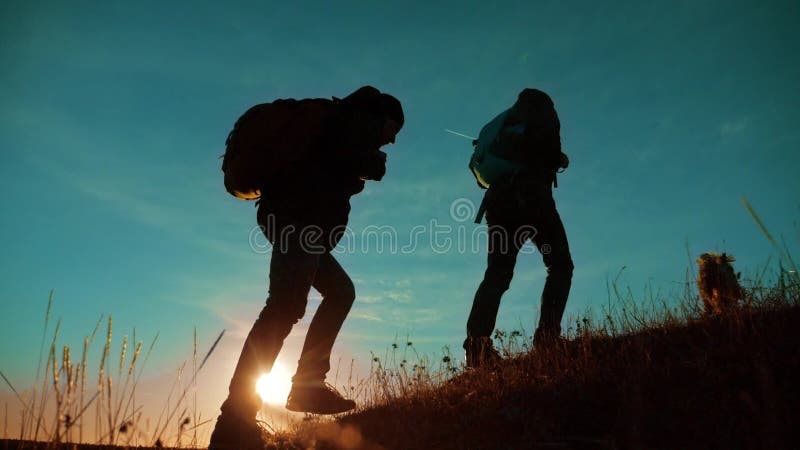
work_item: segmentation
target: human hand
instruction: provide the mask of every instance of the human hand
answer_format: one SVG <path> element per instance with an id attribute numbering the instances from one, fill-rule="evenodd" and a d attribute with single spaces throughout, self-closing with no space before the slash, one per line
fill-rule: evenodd
<path id="1" fill-rule="evenodd" d="M 386 170 L 385 164 L 387 159 L 387 155 L 385 152 L 378 150 L 373 150 L 365 153 L 361 158 L 361 168 L 359 177 L 363 180 L 369 180 L 380 181 L 385 174 Z"/>

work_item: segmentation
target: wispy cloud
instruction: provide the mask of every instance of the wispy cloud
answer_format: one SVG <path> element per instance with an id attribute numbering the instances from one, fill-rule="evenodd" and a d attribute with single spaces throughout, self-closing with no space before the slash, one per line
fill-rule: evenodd
<path id="1" fill-rule="evenodd" d="M 362 303 L 369 304 L 373 304 L 378 303 L 382 301 L 383 297 L 378 295 L 366 295 L 362 296 L 357 296 L 357 301 Z"/>
<path id="2" fill-rule="evenodd" d="M 350 313 L 349 317 L 353 319 L 370 321 L 373 322 L 384 322 L 384 320 L 376 314 L 364 311 L 355 311 Z"/>
<path id="3" fill-rule="evenodd" d="M 437 323 L 442 317 L 442 310 L 437 308 L 420 308 L 413 310 L 411 313 L 412 317 L 412 321 L 414 324 Z"/>
<path id="4" fill-rule="evenodd" d="M 401 303 L 407 303 L 411 300 L 412 296 L 411 292 L 407 290 L 401 291 L 389 291 L 385 293 L 386 297 L 396 302 Z"/>
<path id="5" fill-rule="evenodd" d="M 38 168 L 48 176 L 54 178 L 91 199 L 101 202 L 105 207 L 130 220 L 165 231 L 212 251 L 232 257 L 244 257 L 249 251 L 245 236 L 241 243 L 232 243 L 212 237 L 198 231 L 196 224 L 208 222 L 208 206 L 202 207 L 202 203 L 208 203 L 208 197 L 197 193 L 198 185 L 188 185 L 170 181 L 197 178 L 186 174 L 191 168 L 178 166 L 166 168 L 145 161 L 133 162 L 115 159 L 112 153 L 100 150 L 98 142 L 108 140 L 77 121 L 65 112 L 49 107 L 2 110 L 2 121 L 12 126 L 15 133 L 19 133 L 25 137 L 25 148 L 16 149 L 21 157 Z M 139 174 L 146 174 L 164 179 L 157 186 L 144 181 Z M 41 122 L 48 122 L 48 134 L 41 134 L 36 132 Z"/>
<path id="6" fill-rule="evenodd" d="M 751 119 L 748 117 L 743 117 L 736 120 L 723 123 L 719 128 L 719 134 L 723 136 L 728 136 L 738 134 L 748 129 L 751 123 Z"/>

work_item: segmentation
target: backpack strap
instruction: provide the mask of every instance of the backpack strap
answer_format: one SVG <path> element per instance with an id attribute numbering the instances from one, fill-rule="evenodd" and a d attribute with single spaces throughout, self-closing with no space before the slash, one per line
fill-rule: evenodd
<path id="1" fill-rule="evenodd" d="M 487 198 L 492 187 L 490 186 L 485 192 L 481 202 L 476 213 L 476 217 L 473 223 L 479 224 L 483 221 L 488 205 Z M 513 185 L 516 179 L 519 174 L 521 169 L 517 169 L 505 180 L 496 183 L 491 186 L 494 186 L 498 183 L 506 183 L 510 185 Z"/>
<path id="2" fill-rule="evenodd" d="M 486 210 L 486 199 L 488 192 L 488 190 L 486 190 L 477 211 L 476 216 L 474 223 L 479 224 L 481 223 L 485 214 Z"/>

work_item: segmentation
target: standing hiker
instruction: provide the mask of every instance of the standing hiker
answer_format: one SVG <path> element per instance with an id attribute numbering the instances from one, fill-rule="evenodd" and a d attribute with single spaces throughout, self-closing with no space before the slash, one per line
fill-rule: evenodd
<path id="1" fill-rule="evenodd" d="M 552 101 L 548 95 L 537 89 L 524 89 L 512 107 L 499 115 L 481 130 L 470 165 L 479 185 L 487 190 L 476 222 L 480 222 L 485 210 L 489 227 L 488 265 L 483 279 L 476 293 L 467 324 L 467 338 L 464 343 L 468 368 L 496 363 L 500 357 L 491 340 L 502 294 L 509 288 L 519 251 L 527 240 L 532 240 L 540 252 L 547 271 L 547 276 L 541 297 L 540 320 L 534 336 L 534 347 L 542 347 L 556 340 L 561 332 L 560 324 L 570 290 L 573 266 L 566 234 L 552 195 L 552 187 L 557 187 L 556 172 L 568 166 L 568 158 L 561 152 L 560 123 Z"/>
<path id="2" fill-rule="evenodd" d="M 304 315 L 310 288 L 314 287 L 324 297 L 309 326 L 286 406 L 288 410 L 321 414 L 334 414 L 353 409 L 356 402 L 344 398 L 325 382 L 332 347 L 355 298 L 353 282 L 331 253 L 344 232 L 350 209 L 350 197 L 364 189 L 365 180 L 380 181 L 385 173 L 386 154 L 378 148 L 393 141 L 405 121 L 398 99 L 366 85 L 343 99 L 279 100 L 253 107 L 238 120 L 228 138 L 223 166 L 226 187 L 230 193 L 244 199 L 258 199 L 258 222 L 267 239 L 273 244 L 270 266 L 268 299 L 246 339 L 210 442 L 210 449 L 262 449 L 261 429 L 254 421 L 262 403 L 255 389 L 256 381 L 264 373 L 270 371 L 286 337 L 295 323 Z"/>

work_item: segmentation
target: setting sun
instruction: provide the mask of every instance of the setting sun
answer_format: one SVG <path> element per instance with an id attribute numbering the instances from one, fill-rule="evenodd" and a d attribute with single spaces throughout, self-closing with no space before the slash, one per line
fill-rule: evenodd
<path id="1" fill-rule="evenodd" d="M 287 399 L 291 386 L 291 376 L 287 370 L 279 363 L 275 363 L 270 373 L 265 374 L 260 377 L 256 384 L 256 390 L 263 402 L 274 405 L 284 405 Z"/>

